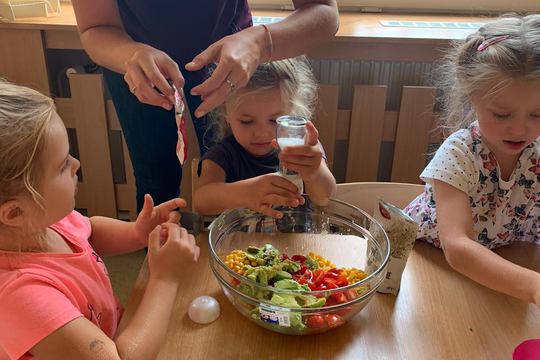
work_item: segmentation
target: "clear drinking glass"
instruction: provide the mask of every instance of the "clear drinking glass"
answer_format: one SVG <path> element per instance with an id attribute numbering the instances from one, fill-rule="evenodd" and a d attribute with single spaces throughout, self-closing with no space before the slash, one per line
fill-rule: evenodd
<path id="1" fill-rule="evenodd" d="M 306 125 L 307 121 L 304 117 L 289 115 L 277 117 L 276 137 L 280 150 L 283 150 L 287 147 L 292 146 L 300 146 L 305 144 L 306 130 Z M 297 173 L 286 169 L 280 163 L 280 172 L 285 175 L 294 175 Z"/>
<path id="2" fill-rule="evenodd" d="M 305 144 L 306 130 L 306 125 L 307 121 L 304 117 L 288 115 L 277 117 L 276 139 L 281 151 L 290 146 L 300 146 Z M 279 169 L 281 176 L 286 178 L 297 186 L 300 195 L 304 192 L 302 179 L 298 173 L 287 169 L 280 161 Z"/>

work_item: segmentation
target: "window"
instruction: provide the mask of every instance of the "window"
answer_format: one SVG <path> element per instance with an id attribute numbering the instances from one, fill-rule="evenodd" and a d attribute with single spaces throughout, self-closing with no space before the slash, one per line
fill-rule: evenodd
<path id="1" fill-rule="evenodd" d="M 514 11 L 518 12 L 533 11 L 540 11 L 540 0 L 455 0 L 449 1 L 427 0 L 337 0 L 340 9 L 346 10 L 349 9 L 358 11 L 363 9 L 366 10 L 377 11 L 379 9 L 391 11 L 415 11 L 454 12 L 481 13 L 497 11 L 503 12 Z M 288 0 L 248 0 L 250 4 L 253 8 L 292 8 L 292 1 Z"/>

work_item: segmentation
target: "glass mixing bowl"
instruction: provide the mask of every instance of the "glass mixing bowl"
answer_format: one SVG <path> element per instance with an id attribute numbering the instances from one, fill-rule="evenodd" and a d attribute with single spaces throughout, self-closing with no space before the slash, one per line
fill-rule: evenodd
<path id="1" fill-rule="evenodd" d="M 359 208 L 332 198 L 326 206 L 309 205 L 296 208 L 282 208 L 283 218 L 278 220 L 246 209 L 229 210 L 220 215 L 210 226 L 209 240 L 211 268 L 226 296 L 239 312 L 262 327 L 281 333 L 297 335 L 321 333 L 344 324 L 366 306 L 384 279 L 389 257 L 389 239 L 379 223 Z M 260 275 L 252 276 L 258 265 L 253 259 L 241 258 L 237 250 L 249 251 L 253 254 L 259 249 L 259 255 L 278 252 L 280 261 L 298 254 L 297 259 L 301 259 L 311 253 L 310 260 L 317 259 L 321 269 L 337 268 L 334 273 L 339 274 L 352 268 L 362 270 L 364 278 L 337 288 L 323 285 L 315 287 L 315 279 L 311 277 L 311 286 L 293 290 L 289 285 L 279 288 L 261 282 Z M 307 277 L 306 267 L 292 275 L 294 279 L 304 278 L 301 282 L 306 283 L 304 275 L 299 275 L 303 270 Z M 310 276 L 320 274 L 324 272 L 311 269 Z M 273 280 L 286 279 L 289 275 L 284 278 L 277 275 Z M 306 204 L 310 203 L 306 196 Z M 246 276 L 251 272 L 251 277 Z"/>

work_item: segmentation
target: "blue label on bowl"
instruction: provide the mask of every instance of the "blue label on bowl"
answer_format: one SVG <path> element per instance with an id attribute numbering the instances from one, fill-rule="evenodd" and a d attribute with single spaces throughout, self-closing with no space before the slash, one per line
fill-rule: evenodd
<path id="1" fill-rule="evenodd" d="M 261 320 L 271 324 L 278 325 L 286 327 L 290 327 L 290 317 L 289 312 L 280 310 L 267 305 L 260 304 L 259 309 L 259 316 Z"/>

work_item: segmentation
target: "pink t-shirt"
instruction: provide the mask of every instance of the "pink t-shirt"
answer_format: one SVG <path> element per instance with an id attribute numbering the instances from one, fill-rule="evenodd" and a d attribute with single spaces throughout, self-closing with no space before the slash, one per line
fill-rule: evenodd
<path id="1" fill-rule="evenodd" d="M 0 251 L 0 359 L 29 359 L 33 357 L 27 351 L 48 335 L 74 319 L 84 316 L 98 326 L 106 335 L 113 338 L 123 310 L 113 292 L 105 265 L 102 260 L 92 248 L 88 241 L 91 231 L 89 219 L 74 211 L 66 217 L 50 227 L 62 236 L 73 249 L 75 253 L 19 253 Z"/>

